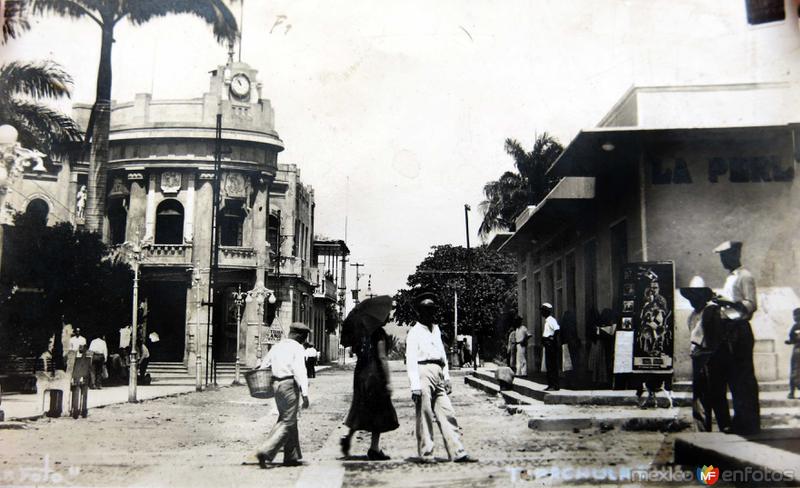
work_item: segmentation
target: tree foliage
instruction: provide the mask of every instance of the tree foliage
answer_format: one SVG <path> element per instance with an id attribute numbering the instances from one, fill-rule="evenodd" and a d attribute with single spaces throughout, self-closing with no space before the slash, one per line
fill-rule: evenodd
<path id="1" fill-rule="evenodd" d="M 527 152 L 516 139 L 505 139 L 505 151 L 513 158 L 516 172 L 505 172 L 499 179 L 486 183 L 484 187 L 485 200 L 479 205 L 484 217 L 479 229 L 480 234 L 484 236 L 497 229 L 513 230 L 515 217 L 529 205 L 537 205 L 555 186 L 559 180 L 546 174 L 549 168 L 563 151 L 563 146 L 546 132 L 536 138 L 532 150 Z"/>
<path id="2" fill-rule="evenodd" d="M 112 263 L 105 259 L 109 250 L 94 232 L 77 231 L 67 222 L 48 227 L 24 214 L 17 214 L 14 226 L 6 226 L 4 234 L 3 265 L 2 281 L 0 285 L 0 355 L 38 356 L 47 349 L 48 340 L 54 334 L 60 334 L 62 323 L 69 323 L 81 328 L 87 340 L 104 333 L 110 339 L 118 328 L 130 321 L 132 273 L 126 265 Z"/>
<path id="3" fill-rule="evenodd" d="M 454 293 L 458 292 L 458 334 L 478 335 L 483 358 L 493 357 L 502 341 L 501 332 L 496 330 L 497 319 L 507 310 L 516 308 L 516 274 L 509 274 L 516 271 L 516 260 L 511 256 L 490 250 L 483 246 L 469 250 L 461 246 L 442 245 L 434 246 L 428 256 L 418 265 L 415 273 L 409 276 L 407 283 L 409 288 L 400 290 L 395 297 L 396 307 L 394 317 L 398 324 L 411 325 L 416 319 L 412 301 L 415 287 L 422 287 L 435 293 L 439 297 L 438 322 L 447 340 L 451 342 L 454 332 Z M 471 270 L 479 273 L 467 274 L 470 253 L 472 263 Z"/>

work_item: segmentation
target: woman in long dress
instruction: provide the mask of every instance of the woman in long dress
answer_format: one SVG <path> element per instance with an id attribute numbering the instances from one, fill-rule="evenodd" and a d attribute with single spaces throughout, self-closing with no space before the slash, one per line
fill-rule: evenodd
<path id="1" fill-rule="evenodd" d="M 372 432 L 371 444 L 366 456 L 371 460 L 387 460 L 391 458 L 380 449 L 380 437 L 382 433 L 397 429 L 399 425 L 396 413 L 391 401 L 390 374 L 387 356 L 387 335 L 383 327 L 379 327 L 369 336 L 363 336 L 354 347 L 357 359 L 354 375 L 352 403 L 345 422 L 349 429 L 349 433 L 340 439 L 341 450 L 345 457 L 349 456 L 352 435 L 358 430 Z"/>

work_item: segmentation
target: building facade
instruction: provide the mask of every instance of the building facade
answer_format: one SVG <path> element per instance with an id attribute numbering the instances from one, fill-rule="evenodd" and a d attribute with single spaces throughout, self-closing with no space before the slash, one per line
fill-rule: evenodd
<path id="1" fill-rule="evenodd" d="M 231 59 L 210 72 L 209 90 L 198 99 L 156 100 L 149 94 L 138 94 L 132 102 L 111 104 L 110 160 L 107 165 L 106 213 L 103 238 L 108 244 L 138 243 L 141 247 L 139 298 L 147 303 L 147 329 L 158 334 L 161 340 L 150 348 L 152 362 L 183 363 L 193 375 L 197 356 L 204 370 L 213 351 L 217 364 L 239 361 L 253 367 L 294 321 L 320 325 L 319 342 L 328 343 L 317 308 L 327 308 L 326 293 L 318 305 L 315 297 L 327 282 L 317 278 L 314 238 L 314 191 L 301 182 L 297 166 L 278 164 L 277 157 L 284 147 L 275 127 L 275 116 L 270 101 L 263 97 L 257 71 L 245 63 Z M 6 200 L 10 209 L 38 214 L 50 224 L 62 221 L 84 226 L 88 165 L 84 160 L 72 164 L 48 161 L 44 168 L 29 169 L 14 185 Z M 216 223 L 219 236 L 218 270 L 211 297 L 209 284 L 213 258 L 212 227 L 217 114 L 221 114 L 220 212 Z M 275 299 L 237 301 L 234 293 L 251 291 L 264 284 Z M 92 107 L 78 104 L 74 108 L 74 118 L 85 127 Z M 11 223 L 9 210 L 2 215 L 4 224 Z M 120 328 L 131 321 L 128 317 L 118 319 Z M 334 291 L 332 302 L 338 307 Z"/>
<path id="2" fill-rule="evenodd" d="M 563 179 L 538 206 L 531 206 L 517 218 L 514 234 L 497 236 L 501 249 L 516 252 L 519 258 L 519 310 L 534 333 L 534 345 L 540 346 L 542 322 L 537 311 L 542 302 L 554 303 L 557 318 L 571 310 L 578 318 L 578 334 L 584 346 L 598 310 L 608 308 L 621 315 L 622 267 L 627 262 L 674 261 L 676 288 L 688 286 L 693 276 L 701 276 L 710 287 L 721 290 L 727 274 L 713 250 L 721 241 L 743 240 L 743 264 L 756 276 L 760 306 L 753 318 L 757 375 L 762 381 L 787 377 L 790 349 L 782 343 L 792 323 L 791 310 L 800 305 L 799 213 L 800 189 L 796 181 L 798 154 L 796 124 L 788 122 L 799 107 L 796 83 L 634 88 L 628 92 L 596 128 L 580 132 L 548 172 Z M 688 315 L 691 308 L 675 289 L 675 373 L 682 379 L 690 376 Z M 537 346 L 530 364 L 536 369 L 541 363 Z"/>

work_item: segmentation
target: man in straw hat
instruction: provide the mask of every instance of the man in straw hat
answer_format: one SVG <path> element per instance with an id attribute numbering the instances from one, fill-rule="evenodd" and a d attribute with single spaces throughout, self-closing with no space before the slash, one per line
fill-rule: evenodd
<path id="1" fill-rule="evenodd" d="M 305 351 L 303 346 L 311 330 L 303 323 L 296 322 L 291 324 L 288 336 L 272 347 L 261 363 L 260 369 L 272 368 L 273 385 L 278 413 L 278 420 L 270 432 L 266 441 L 256 454 L 259 464 L 262 469 L 267 467 L 267 463 L 272 461 L 280 449 L 284 450 L 283 465 L 288 466 L 302 466 L 297 423 L 299 400 L 298 396 L 302 394 L 302 408 L 309 408 L 308 381 L 305 360 Z"/>
<path id="2" fill-rule="evenodd" d="M 437 307 L 437 298 L 435 294 L 425 291 L 418 291 L 413 301 L 415 310 L 418 318 L 407 335 L 406 344 L 406 364 L 411 387 L 412 399 L 415 405 L 417 446 L 420 461 L 426 463 L 435 462 L 433 455 L 433 425 L 435 420 L 441 431 L 448 457 L 456 462 L 477 462 L 474 458 L 468 455 L 460 439 L 457 420 L 448 395 L 453 391 L 448 370 L 447 355 L 443 344 L 439 327 L 434 323 Z"/>
<path id="3" fill-rule="evenodd" d="M 730 431 L 739 434 L 752 434 L 760 431 L 760 417 L 758 384 L 755 375 L 753 360 L 754 338 L 749 320 L 757 309 L 756 283 L 752 274 L 741 265 L 742 243 L 737 241 L 726 241 L 715 248 L 714 252 L 719 254 L 722 265 L 730 273 L 726 279 L 721 296 L 717 301 L 722 307 L 725 336 L 722 347 L 727 347 L 729 354 L 724 368 L 731 393 L 734 412 Z"/>

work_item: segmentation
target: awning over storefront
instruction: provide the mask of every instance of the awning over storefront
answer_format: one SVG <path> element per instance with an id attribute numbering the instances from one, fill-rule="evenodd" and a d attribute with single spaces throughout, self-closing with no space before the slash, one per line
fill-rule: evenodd
<path id="1" fill-rule="evenodd" d="M 561 180 L 557 186 L 536 206 L 530 206 L 519 215 L 516 220 L 516 231 L 499 247 L 499 251 L 514 252 L 534 244 L 544 236 L 570 219 L 579 217 L 590 205 L 595 196 L 595 177 L 568 177 Z"/>
<path id="2" fill-rule="evenodd" d="M 773 136 L 794 136 L 795 144 L 795 159 L 800 160 L 798 152 L 798 124 L 785 125 L 738 127 L 648 129 L 638 128 L 598 128 L 581 131 L 570 143 L 548 171 L 549 175 L 558 177 L 573 176 L 595 176 L 616 170 L 622 165 L 638 159 L 642 143 L 669 140 L 684 141 L 737 139 L 743 140 Z"/>

